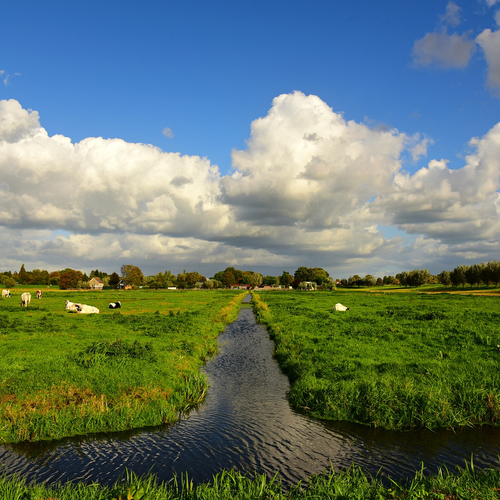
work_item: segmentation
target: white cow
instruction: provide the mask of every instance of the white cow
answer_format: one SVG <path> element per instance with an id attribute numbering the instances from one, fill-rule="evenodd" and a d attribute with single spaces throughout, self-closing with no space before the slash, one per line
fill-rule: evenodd
<path id="1" fill-rule="evenodd" d="M 29 304 L 30 306 L 31 298 L 31 294 L 27 292 L 26 292 L 21 295 L 21 307 L 27 307 Z"/>
<path id="2" fill-rule="evenodd" d="M 65 307 L 68 310 L 73 311 L 77 311 L 77 306 L 81 305 L 79 304 L 73 303 L 68 300 L 66 300 Z"/>
<path id="3" fill-rule="evenodd" d="M 75 304 L 77 308 L 77 313 L 84 314 L 97 314 L 99 313 L 99 309 L 95 307 L 83 304 Z"/>
<path id="4" fill-rule="evenodd" d="M 347 307 L 341 304 L 342 303 L 337 303 L 334 307 L 334 311 L 345 311 L 349 310 L 349 307 Z"/>
<path id="5" fill-rule="evenodd" d="M 6 289 L 3 289 L 2 292 L 2 299 L 7 298 L 13 297 L 12 296 L 10 290 Z"/>

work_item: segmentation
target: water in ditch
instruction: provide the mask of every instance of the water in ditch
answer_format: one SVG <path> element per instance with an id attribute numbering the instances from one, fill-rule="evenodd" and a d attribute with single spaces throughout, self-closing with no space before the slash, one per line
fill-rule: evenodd
<path id="1" fill-rule="evenodd" d="M 424 462 L 429 474 L 445 463 L 449 469 L 463 465 L 473 457 L 476 468 L 497 466 L 500 453 L 500 429 L 488 426 L 461 430 L 394 432 L 345 423 L 319 421 L 291 410 L 286 399 L 289 383 L 272 357 L 273 346 L 264 327 L 256 323 L 252 309 L 242 308 L 237 320 L 220 335 L 221 352 L 206 364 L 205 371 L 211 383 L 205 403 L 178 423 L 167 428 L 152 428 L 119 433 L 88 436 L 48 442 L 0 445 L 0 467 L 9 475 L 14 473 L 28 479 L 51 483 L 71 481 L 99 482 L 111 486 L 127 469 L 140 475 L 150 472 L 157 474 L 160 480 L 167 481 L 185 472 L 197 483 L 208 481 L 223 469 L 236 469 L 246 473 L 263 472 L 271 476 L 277 472 L 285 485 L 294 484 L 333 466 L 337 470 L 356 464 L 373 474 L 379 473 L 396 478 L 412 477 Z"/>

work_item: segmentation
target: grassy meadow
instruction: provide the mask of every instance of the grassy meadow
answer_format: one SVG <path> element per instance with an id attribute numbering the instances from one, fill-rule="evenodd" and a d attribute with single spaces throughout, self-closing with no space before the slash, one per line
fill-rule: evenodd
<path id="1" fill-rule="evenodd" d="M 115 431 L 174 422 L 182 413 L 202 401 L 207 389 L 207 381 L 200 368 L 206 359 L 218 350 L 217 336 L 227 324 L 235 319 L 245 293 L 222 291 L 162 291 L 148 290 L 126 291 L 64 291 L 44 287 L 42 300 L 36 300 L 35 287 L 17 287 L 11 290 L 13 297 L 0 300 L 0 442 L 51 439 L 94 432 Z M 100 309 L 100 314 L 82 315 L 65 310 L 65 299 L 94 306 Z M 32 297 L 29 308 L 20 308 L 20 294 L 30 290 Z M 121 301 L 122 309 L 108 309 L 109 302 Z"/>
<path id="2" fill-rule="evenodd" d="M 410 291 L 403 293 L 372 293 L 359 291 L 295 292 L 262 292 L 254 296 L 254 306 L 258 320 L 266 325 L 276 345 L 275 355 L 281 367 L 291 380 L 289 399 L 292 406 L 320 418 L 351 421 L 389 429 L 402 430 L 418 428 L 458 427 L 479 424 L 500 424 L 500 306 L 499 296 L 481 296 L 443 293 L 431 294 Z M 333 306 L 339 302 L 351 308 L 345 312 L 333 312 Z"/>

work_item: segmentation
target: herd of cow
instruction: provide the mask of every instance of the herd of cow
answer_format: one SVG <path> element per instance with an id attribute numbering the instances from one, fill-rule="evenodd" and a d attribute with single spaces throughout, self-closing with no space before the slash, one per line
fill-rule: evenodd
<path id="1" fill-rule="evenodd" d="M 99 314 L 99 309 L 93 306 L 77 303 L 73 303 L 66 299 L 66 304 L 65 308 L 70 311 L 74 311 L 81 314 Z M 26 307 L 30 304 L 31 300 L 31 293 L 26 292 L 21 295 L 21 306 Z M 334 307 L 334 311 L 346 311 L 350 308 L 338 303 Z M 110 303 L 108 307 L 111 309 L 116 309 L 121 308 L 121 301 L 115 301 L 117 302 Z M 11 292 L 5 288 L 2 292 L 2 299 L 12 297 Z M 36 293 L 37 299 L 41 299 L 42 295 L 42 291 L 37 289 Z"/>
<path id="2" fill-rule="evenodd" d="M 74 311 L 81 314 L 99 314 L 99 309 L 93 306 L 77 303 L 73 303 L 66 299 L 65 309 L 70 311 Z M 28 307 L 31 302 L 31 293 L 27 292 L 21 293 L 21 307 Z M 2 299 L 9 298 L 13 297 L 10 290 L 6 289 L 2 289 Z M 121 308 L 121 301 L 117 301 L 109 304 L 109 309 L 117 309 Z M 37 289 L 36 294 L 36 298 L 41 300 L 42 296 L 42 291 Z"/>

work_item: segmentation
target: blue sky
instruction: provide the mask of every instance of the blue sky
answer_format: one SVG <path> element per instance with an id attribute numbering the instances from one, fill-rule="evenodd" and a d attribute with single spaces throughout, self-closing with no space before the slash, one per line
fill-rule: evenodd
<path id="1" fill-rule="evenodd" d="M 436 272 L 463 263 L 498 259 L 498 232 L 490 225 L 497 206 L 499 171 L 491 162 L 496 134 L 489 134 L 500 118 L 500 48 L 497 13 L 500 4 L 496 0 L 341 2 L 171 2 L 115 3 L 26 2 L 22 0 L 4 5 L 0 58 L 0 99 L 11 103 L 3 112 L 23 124 L 32 109 L 38 117 L 15 141 L 20 150 L 0 149 L 0 195 L 0 231 L 9 242 L 0 271 L 25 267 L 58 268 L 63 254 L 69 265 L 82 269 L 107 267 L 111 273 L 129 259 L 149 273 L 193 267 L 209 274 L 230 265 L 276 273 L 318 263 L 340 277 L 355 273 L 386 274 L 425 266 Z M 38 145 L 52 164 L 68 162 L 81 174 L 96 171 L 120 179 L 118 185 L 102 195 L 109 201 L 119 190 L 139 205 L 127 220 L 109 219 L 106 206 L 87 205 L 80 185 L 74 200 L 45 199 L 14 181 L 20 164 L 28 172 L 37 170 L 35 154 L 21 159 L 27 137 L 35 137 L 42 129 L 50 140 Z M 334 180 L 338 163 L 328 164 L 328 157 L 335 157 L 333 145 L 313 151 L 307 159 L 288 140 L 309 136 L 314 117 L 303 122 L 300 117 L 324 104 L 325 126 L 325 138 L 329 119 L 340 117 L 374 133 L 373 143 L 383 143 L 388 132 L 400 142 L 375 153 L 388 157 L 368 170 L 369 194 L 363 185 Z M 477 152 L 488 176 L 467 199 L 456 177 L 467 178 L 467 155 L 476 153 L 469 140 L 484 137 L 484 152 Z M 297 189 L 275 176 L 284 161 L 271 152 L 291 150 L 292 178 L 307 178 L 305 201 L 311 212 L 288 202 Z M 432 194 L 411 177 L 436 159 L 440 174 L 454 179 L 450 196 Z M 96 164 L 93 158 L 111 143 L 87 144 L 91 138 L 116 139 L 134 147 L 128 153 L 127 177 L 106 153 Z M 57 136 L 64 136 L 81 153 L 82 140 L 93 152 L 91 156 L 64 159 L 53 147 Z M 326 200 L 319 211 L 315 204 L 337 190 L 352 190 L 353 212 L 346 213 Z M 178 153 L 189 166 L 174 165 L 167 159 L 142 158 L 140 144 L 153 145 L 164 153 Z M 130 185 L 148 176 L 149 171 L 157 172 L 155 189 L 145 184 L 136 195 Z M 210 208 L 183 204 L 182 196 L 203 198 L 204 190 L 211 201 Z M 46 168 L 37 185 L 60 177 L 60 167 Z M 272 121 L 258 141 L 251 126 L 259 119 Z M 342 176 L 368 175 L 357 163 L 343 167 Z M 181 190 L 192 184 L 194 191 L 157 191 L 169 170 L 168 184 Z M 426 191 L 432 199 L 420 199 L 417 206 L 395 207 Z M 117 251 L 97 254 L 92 248 L 105 242 Z M 167 225 L 157 223 L 162 212 L 177 213 Z M 144 255 L 133 240 L 139 236 L 152 253 Z M 394 185 L 396 175 L 410 175 L 401 194 L 401 183 Z M 263 187 L 275 186 L 255 208 Z M 286 94 L 290 104 L 281 107 L 273 100 Z M 313 180 L 305 170 L 317 158 Z M 349 132 L 339 143 L 360 141 Z M 483 233 L 471 229 L 484 216 Z M 208 168 L 216 168 L 218 180 L 205 175 Z M 44 209 L 46 216 L 33 215 L 34 205 Z M 166 238 L 169 242 L 156 248 L 153 239 Z M 77 191 L 69 180 L 59 188 Z M 355 248 L 360 234 L 371 237 Z M 287 123 L 288 134 L 274 133 Z M 470 203 L 472 220 L 463 219 Z M 255 180 L 243 185 L 237 175 Z M 25 248 L 38 248 L 35 259 Z M 366 149 L 364 162 L 376 155 Z M 192 167 L 192 178 L 180 175 Z M 281 197 L 280 183 L 290 195 Z M 466 246 L 471 240 L 480 241 L 474 248 Z M 291 134 L 298 127 L 305 127 L 299 135 Z M 202 224 L 199 210 L 209 218 Z M 387 166 L 395 157 L 397 165 Z"/>

